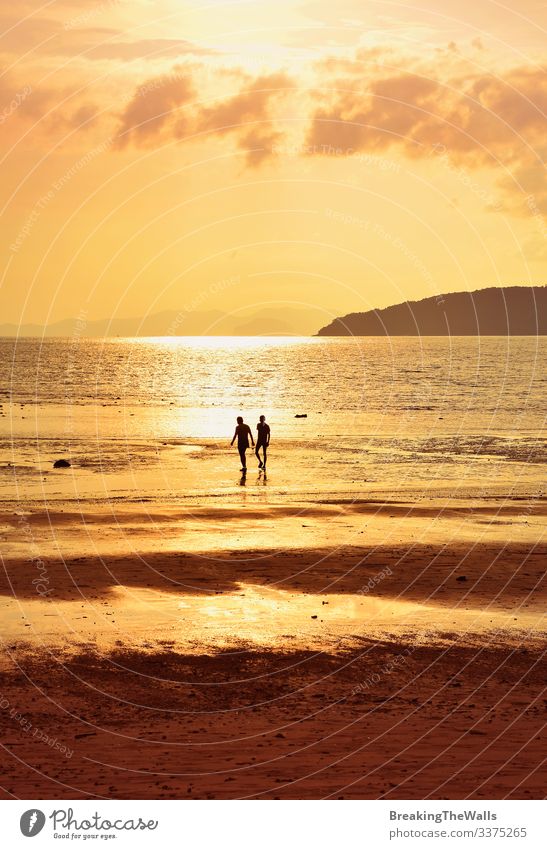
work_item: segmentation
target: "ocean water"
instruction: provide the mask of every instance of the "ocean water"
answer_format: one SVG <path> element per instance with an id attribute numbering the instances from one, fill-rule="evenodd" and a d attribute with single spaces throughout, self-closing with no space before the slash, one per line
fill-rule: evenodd
<path id="1" fill-rule="evenodd" d="M 539 495 L 545 478 L 546 340 L 526 337 L 440 338 L 196 338 L 168 339 L 0 339 L 0 497 L 4 502 L 101 501 L 120 499 L 174 502 L 183 499 L 235 498 L 241 495 L 238 456 L 228 445 L 239 413 L 255 429 L 259 414 L 265 414 L 273 432 L 267 481 L 254 474 L 244 482 L 247 489 L 267 486 L 268 497 L 279 499 L 313 499 L 319 493 L 359 495 L 442 492 L 452 494 L 480 493 Z M 52 468 L 54 459 L 67 456 L 73 465 L 69 472 Z"/>

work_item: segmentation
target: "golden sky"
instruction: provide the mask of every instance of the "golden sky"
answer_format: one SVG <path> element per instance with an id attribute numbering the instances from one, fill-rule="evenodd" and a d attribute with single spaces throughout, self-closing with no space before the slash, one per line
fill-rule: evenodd
<path id="1" fill-rule="evenodd" d="M 171 0 L 0 0 L 0 117 L 2 273 L 0 280 L 0 322 L 48 322 L 85 314 L 88 319 L 145 315 L 167 309 L 230 310 L 316 306 L 330 317 L 443 292 L 495 285 L 545 283 L 547 191 L 545 179 L 547 80 L 545 57 L 547 6 L 543 0 L 420 0 L 416 3 L 367 0 L 200 2 Z"/>

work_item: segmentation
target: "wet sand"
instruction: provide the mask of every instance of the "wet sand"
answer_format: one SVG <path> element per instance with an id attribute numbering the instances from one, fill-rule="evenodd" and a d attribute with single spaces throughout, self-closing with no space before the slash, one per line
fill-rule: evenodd
<path id="1" fill-rule="evenodd" d="M 116 522 L 107 522 L 103 511 L 4 511 L 2 524 L 6 552 L 0 588 L 5 649 L 0 674 L 0 724 L 4 751 L 3 796 L 26 798 L 542 798 L 542 730 L 544 711 L 544 591 L 543 500 L 526 503 L 504 500 L 503 504 L 423 503 L 333 503 L 285 513 L 269 505 L 244 517 L 228 508 L 193 516 L 181 546 L 181 512 L 165 508 L 152 510 L 156 535 L 146 534 L 135 506 L 116 507 Z M 277 529 L 277 547 L 250 547 L 259 526 L 265 528 Z M 23 524 L 42 558 L 23 558 L 17 544 Z M 224 541 L 224 548 L 198 551 L 205 521 L 210 540 Z M 336 538 L 358 539 L 358 523 L 365 529 L 365 544 L 334 544 Z M 322 548 L 327 509 L 333 545 Z"/>

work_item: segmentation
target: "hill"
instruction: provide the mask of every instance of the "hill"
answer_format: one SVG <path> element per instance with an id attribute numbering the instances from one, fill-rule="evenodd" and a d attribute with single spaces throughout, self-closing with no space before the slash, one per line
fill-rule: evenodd
<path id="1" fill-rule="evenodd" d="M 460 292 L 430 297 L 417 301 L 410 301 L 384 308 L 360 313 L 352 313 L 337 319 L 319 330 L 317 336 L 378 336 L 453 335 L 457 336 L 492 335 L 547 335 L 547 286 L 513 286 L 509 287 L 495 287 L 469 292 Z"/>

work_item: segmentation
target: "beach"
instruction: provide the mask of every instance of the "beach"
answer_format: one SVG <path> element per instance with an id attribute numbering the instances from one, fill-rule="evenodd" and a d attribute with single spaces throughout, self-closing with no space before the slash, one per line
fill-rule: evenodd
<path id="1" fill-rule="evenodd" d="M 366 392 L 356 389 L 347 364 L 364 353 L 349 342 L 270 342 L 263 393 L 249 402 L 245 378 L 231 385 L 222 369 L 227 357 L 219 342 L 169 346 L 164 342 L 144 343 L 114 340 L 100 360 L 97 347 L 71 348 L 71 366 L 55 386 L 43 376 L 36 382 L 36 350 L 16 350 L 28 371 L 14 369 L 1 410 L 0 497 L 2 648 L 0 708 L 4 798 L 372 798 L 459 799 L 541 798 L 545 628 L 544 353 L 542 340 L 474 340 L 411 341 L 404 379 L 386 340 L 376 345 Z M 267 475 L 250 454 L 248 475 L 240 475 L 237 452 L 229 447 L 235 416 L 242 411 L 253 430 L 262 410 L 273 428 Z M 161 363 L 162 385 L 142 386 L 154 343 Z M 39 353 L 46 365 L 71 343 L 49 341 Z M 238 358 L 253 357 L 257 343 L 239 341 Z M 126 381 L 104 378 L 122 358 Z M 304 360 L 308 376 L 297 397 L 286 388 L 301 380 Z M 509 390 L 515 379 L 527 388 L 516 399 Z M 70 468 L 53 469 L 57 458 L 69 458 Z M 495 370 L 503 350 L 509 365 Z M 329 362 L 337 380 L 324 380 Z M 445 390 L 424 392 L 436 380 Z M 398 375 L 385 390 L 389 369 Z M 217 386 L 215 404 L 206 387 Z"/>
<path id="2" fill-rule="evenodd" d="M 28 602 L 32 577 L 15 563 L 3 593 L 18 595 L 7 613 L 8 643 L 1 675 L 3 744 L 5 748 L 4 794 L 21 798 L 183 798 L 536 798 L 542 794 L 540 735 L 544 708 L 542 604 L 535 600 L 544 569 L 544 550 L 530 554 L 528 546 L 479 546 L 341 550 L 335 554 L 299 549 L 249 558 L 185 556 L 173 553 L 107 560 L 46 561 L 51 586 L 65 589 L 43 601 Z"/>

